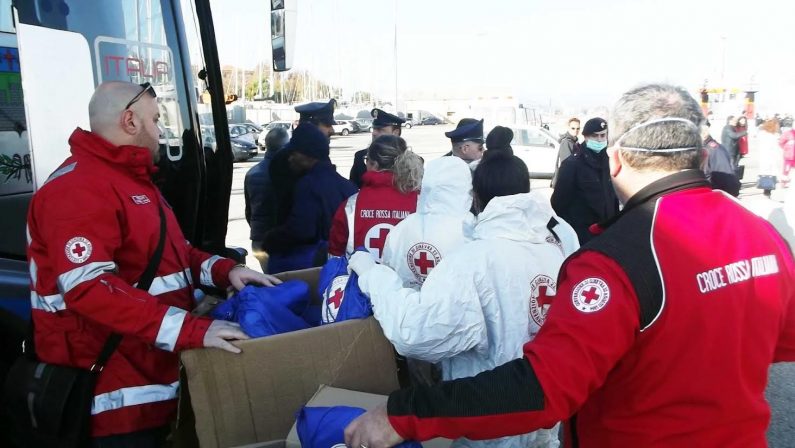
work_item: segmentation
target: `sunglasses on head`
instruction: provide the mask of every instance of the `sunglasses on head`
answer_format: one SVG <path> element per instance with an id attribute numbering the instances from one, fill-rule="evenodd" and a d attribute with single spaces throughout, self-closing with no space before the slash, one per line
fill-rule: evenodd
<path id="1" fill-rule="evenodd" d="M 129 108 L 143 97 L 147 92 L 151 92 L 152 97 L 156 97 L 156 94 L 153 88 L 149 82 L 144 83 L 139 85 L 144 89 L 129 101 L 131 102 L 126 105 L 125 110 L 129 109 Z"/>

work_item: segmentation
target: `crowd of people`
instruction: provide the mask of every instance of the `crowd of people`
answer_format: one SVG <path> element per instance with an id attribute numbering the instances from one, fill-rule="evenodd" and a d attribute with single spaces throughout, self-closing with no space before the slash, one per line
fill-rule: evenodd
<path id="1" fill-rule="evenodd" d="M 267 133 L 265 157 L 245 175 L 246 212 L 253 249 L 264 274 L 187 245 L 169 208 L 149 178 L 158 154 L 158 112 L 152 88 L 113 81 L 98 86 L 90 105 L 91 131 L 76 129 L 70 140 L 72 154 L 33 197 L 28 227 L 36 343 L 43 361 L 89 369 L 109 334 L 120 333 L 123 339 L 96 386 L 91 428 L 95 446 L 158 446 L 176 412 L 177 351 L 201 346 L 240 351 L 228 341 L 249 337 L 235 324 L 192 316 L 194 284 L 239 289 L 250 283 L 269 286 L 279 283 L 272 273 L 324 265 L 330 257 L 346 257 L 386 336 L 414 370 L 434 365 L 442 375 L 416 375 L 384 405 L 359 417 L 346 430 L 347 447 L 382 448 L 410 439 L 451 438 L 456 446 L 559 447 L 559 423 L 564 423 L 566 440 L 578 446 L 764 446 L 770 412 L 763 393 L 772 362 L 795 361 L 795 261 L 787 244 L 772 227 L 714 188 L 732 189 L 744 135 L 738 120 L 724 136 L 736 143 L 716 142 L 696 101 L 682 88 L 661 84 L 644 85 L 622 95 L 610 119 L 570 120 L 562 142 L 552 199 L 531 190 L 528 166 L 511 151 L 512 130 L 498 126 L 485 134 L 482 119 L 464 118 L 448 133 L 450 153 L 428 162 L 413 153 L 401 135 L 403 118 L 374 108 L 372 142 L 357 154 L 348 180 L 338 173 L 328 154 L 335 102 L 297 106 L 301 119 L 290 137 L 280 128 Z M 142 269 L 156 251 L 162 228 L 168 241 L 150 288 L 135 288 Z M 780 141 L 791 150 L 795 141 L 790 130 Z M 112 201 L 99 185 L 113 185 Z"/>

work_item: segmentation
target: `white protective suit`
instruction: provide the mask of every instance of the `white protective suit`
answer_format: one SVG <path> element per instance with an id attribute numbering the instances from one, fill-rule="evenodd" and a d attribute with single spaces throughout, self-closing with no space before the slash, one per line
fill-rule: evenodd
<path id="1" fill-rule="evenodd" d="M 379 264 L 365 270 L 358 281 L 362 291 L 370 296 L 375 314 L 388 338 L 402 355 L 431 362 L 441 362 L 444 380 L 473 376 L 522 356 L 522 346 L 538 333 L 555 290 L 558 272 L 565 258 L 578 248 L 576 233 L 569 225 L 555 215 L 547 199 L 538 193 L 532 193 L 493 198 L 478 218 L 473 234 L 474 240 L 453 251 L 427 278 L 420 291 L 403 287 L 402 279 L 390 268 Z M 479 442 L 460 439 L 453 446 L 558 447 L 557 427 L 519 436 Z M 558 222 L 553 229 L 558 238 L 547 228 L 551 217 Z"/>
<path id="2" fill-rule="evenodd" d="M 408 216 L 391 231 L 385 244 L 382 263 L 396 271 L 406 287 L 419 288 L 436 265 L 450 252 L 470 240 L 475 221 L 474 217 L 470 212 L 472 201 L 472 186 L 471 173 L 464 161 L 456 157 L 443 157 L 426 163 L 416 212 Z"/>

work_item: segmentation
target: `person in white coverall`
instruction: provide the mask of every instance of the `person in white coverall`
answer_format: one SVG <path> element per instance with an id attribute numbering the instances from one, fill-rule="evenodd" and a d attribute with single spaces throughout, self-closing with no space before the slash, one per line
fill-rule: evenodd
<path id="1" fill-rule="evenodd" d="M 538 332 L 555 292 L 558 272 L 565 258 L 578 248 L 576 232 L 569 225 L 555 215 L 547 199 L 542 195 L 529 192 L 529 176 L 527 166 L 518 157 L 504 154 L 482 160 L 474 174 L 473 181 L 475 208 L 479 212 L 472 240 L 449 254 L 429 275 L 419 291 L 403 287 L 403 280 L 388 266 L 376 265 L 370 253 L 358 252 L 350 259 L 350 268 L 359 275 L 359 286 L 371 299 L 375 316 L 387 337 L 403 355 L 431 362 L 441 362 L 443 380 L 473 376 L 522 356 L 522 346 Z M 454 447 L 536 447 L 553 448 L 559 446 L 557 426 L 528 434 L 486 441 L 456 440 Z"/>
<path id="2" fill-rule="evenodd" d="M 456 157 L 442 157 L 429 162 L 426 165 L 419 196 L 417 211 L 396 225 L 387 238 L 381 262 L 395 271 L 402 281 L 404 287 L 419 288 L 433 269 L 453 250 L 470 240 L 475 220 L 470 210 L 472 203 L 472 174 L 466 162 Z"/>

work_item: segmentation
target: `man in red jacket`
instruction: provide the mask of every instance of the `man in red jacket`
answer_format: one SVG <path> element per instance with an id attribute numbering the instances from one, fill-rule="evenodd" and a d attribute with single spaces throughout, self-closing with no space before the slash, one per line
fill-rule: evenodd
<path id="1" fill-rule="evenodd" d="M 28 219 L 28 256 L 31 278 L 31 297 L 37 358 L 46 363 L 90 369 L 111 332 L 122 335 L 121 342 L 98 377 L 92 409 L 92 434 L 96 446 L 158 446 L 175 414 L 179 380 L 177 351 L 200 347 L 215 347 L 237 353 L 241 351 L 227 341 L 248 338 L 236 324 L 191 316 L 195 285 L 239 289 L 248 283 L 271 285 L 279 280 L 234 264 L 233 260 L 212 256 L 188 245 L 173 213 L 150 178 L 158 155 L 159 112 L 152 86 L 108 81 L 97 88 L 89 105 L 91 132 L 77 128 L 69 139 L 72 154 L 49 178 L 32 199 Z M 154 252 L 160 236 L 160 207 L 166 219 L 166 240 L 160 262 L 148 292 L 135 287 Z"/>
<path id="2" fill-rule="evenodd" d="M 619 215 L 598 227 L 602 233 L 566 260 L 560 272 L 556 296 L 537 338 L 525 345 L 523 357 L 476 376 L 444 383 L 436 387 L 404 389 L 391 394 L 387 405 L 361 416 L 346 429 L 347 446 L 377 448 L 393 445 L 404 439 L 424 440 L 435 437 L 485 439 L 524 433 L 568 419 L 565 441 L 569 447 L 765 447 L 770 412 L 764 394 L 770 363 L 795 360 L 795 262 L 788 246 L 770 224 L 745 209 L 721 191 L 713 191 L 699 169 L 703 156 L 699 125 L 704 119 L 698 105 L 684 89 L 663 85 L 647 85 L 623 94 L 612 115 L 614 140 L 609 151 L 612 181 L 624 208 Z"/>

